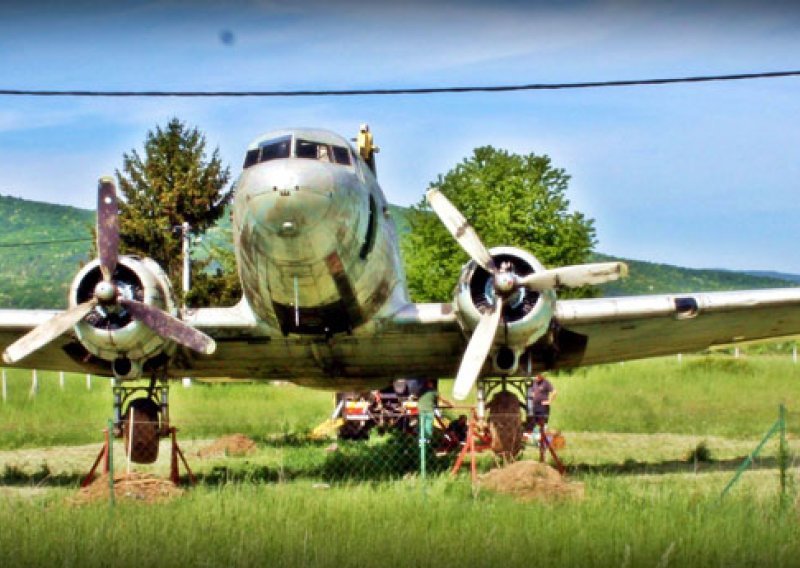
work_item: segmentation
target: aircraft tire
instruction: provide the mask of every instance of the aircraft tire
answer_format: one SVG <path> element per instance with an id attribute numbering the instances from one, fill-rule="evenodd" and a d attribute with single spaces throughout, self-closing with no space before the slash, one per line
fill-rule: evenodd
<path id="1" fill-rule="evenodd" d="M 489 411 L 488 421 L 491 438 L 491 448 L 497 457 L 506 462 L 514 461 L 524 449 L 524 443 L 519 401 L 514 394 L 506 391 L 501 391 L 496 394 L 488 405 Z"/>
<path id="2" fill-rule="evenodd" d="M 159 407 L 151 398 L 143 397 L 131 401 L 123 420 L 123 432 L 126 455 L 130 451 L 130 458 L 134 463 L 145 464 L 154 463 L 158 457 L 159 449 Z M 132 444 L 130 435 L 131 411 L 133 415 Z"/>

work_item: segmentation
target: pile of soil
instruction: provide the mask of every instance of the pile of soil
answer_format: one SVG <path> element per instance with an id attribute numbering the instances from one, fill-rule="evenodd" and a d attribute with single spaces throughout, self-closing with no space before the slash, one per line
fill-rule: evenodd
<path id="1" fill-rule="evenodd" d="M 233 434 L 222 437 L 218 439 L 210 445 L 198 450 L 197 455 L 202 458 L 218 457 L 223 456 L 244 456 L 255 452 L 257 448 L 256 443 L 248 437 L 242 434 Z"/>
<path id="2" fill-rule="evenodd" d="M 116 500 L 131 500 L 149 503 L 159 503 L 168 501 L 183 494 L 184 490 L 176 486 L 168 479 L 159 478 L 151 474 L 131 472 L 114 475 L 114 494 Z M 108 474 L 99 475 L 89 486 L 80 489 L 77 495 L 70 500 L 73 504 L 80 505 L 100 501 L 105 501 L 109 499 L 109 483 Z"/>
<path id="3" fill-rule="evenodd" d="M 567 482 L 557 470 L 543 463 L 527 460 L 516 462 L 501 468 L 495 469 L 479 477 L 480 487 L 488 490 L 511 495 L 521 501 L 546 501 L 565 498 L 582 499 L 584 492 L 583 483 Z"/>

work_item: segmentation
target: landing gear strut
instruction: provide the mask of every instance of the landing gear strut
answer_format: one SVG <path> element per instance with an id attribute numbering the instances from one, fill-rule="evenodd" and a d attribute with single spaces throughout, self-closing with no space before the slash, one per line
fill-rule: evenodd
<path id="1" fill-rule="evenodd" d="M 516 379 L 502 378 L 500 379 L 483 379 L 478 382 L 478 420 L 487 423 L 491 439 L 491 448 L 497 457 L 506 462 L 512 461 L 520 454 L 524 447 L 523 429 L 519 410 L 527 408 L 514 393 L 509 391 L 509 387 L 519 391 L 524 399 L 529 383 L 528 379 Z M 487 405 L 486 398 L 493 394 Z M 485 414 L 488 409 L 488 418 Z"/>
<path id="2" fill-rule="evenodd" d="M 153 379 L 148 386 L 127 386 L 114 384 L 113 389 L 114 421 L 114 438 L 124 437 L 125 450 L 132 462 L 143 464 L 154 463 L 158 457 L 160 439 L 170 436 L 169 411 L 169 388 L 167 382 Z"/>
<path id="3" fill-rule="evenodd" d="M 195 485 L 196 480 L 181 449 L 177 442 L 177 428 L 170 426 L 169 417 L 169 388 L 166 380 L 157 381 L 153 378 L 148 386 L 125 386 L 112 383 L 114 416 L 113 421 L 105 431 L 105 442 L 88 474 L 80 486 L 85 487 L 92 482 L 95 473 L 102 461 L 104 473 L 110 473 L 114 438 L 124 438 L 125 451 L 131 462 L 146 464 L 155 462 L 158 457 L 160 438 L 171 437 L 170 479 L 176 486 L 179 482 L 179 466 L 182 462 L 190 482 Z"/>

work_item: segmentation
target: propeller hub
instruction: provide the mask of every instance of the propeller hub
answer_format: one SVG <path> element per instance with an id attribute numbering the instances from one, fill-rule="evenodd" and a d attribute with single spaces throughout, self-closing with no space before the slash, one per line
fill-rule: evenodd
<path id="1" fill-rule="evenodd" d="M 112 303 L 116 301 L 117 293 L 117 288 L 113 283 L 102 280 L 96 285 L 94 293 L 95 297 L 100 303 L 107 304 Z"/>
<path id="2" fill-rule="evenodd" d="M 507 295 L 514 291 L 518 285 L 516 276 L 511 272 L 506 272 L 500 271 L 494 275 L 494 286 L 495 290 L 498 294 Z"/>

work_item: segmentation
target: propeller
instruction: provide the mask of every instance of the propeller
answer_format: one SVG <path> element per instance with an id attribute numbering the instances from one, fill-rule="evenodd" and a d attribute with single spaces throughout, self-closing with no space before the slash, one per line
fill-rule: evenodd
<path id="1" fill-rule="evenodd" d="M 628 272 L 627 264 L 620 262 L 608 262 L 569 266 L 533 273 L 519 279 L 519 284 L 533 291 L 541 291 L 561 287 L 573 288 L 588 285 L 600 284 L 627 276 Z"/>
<path id="2" fill-rule="evenodd" d="M 499 296 L 493 310 L 482 315 L 466 349 L 453 386 L 453 396 L 458 400 L 464 400 L 471 390 L 482 368 L 491 347 L 500 322 L 503 305 L 503 299 Z"/>
<path id="3" fill-rule="evenodd" d="M 454 384 L 453 395 L 458 401 L 466 398 L 480 375 L 481 370 L 494 342 L 494 338 L 502 320 L 504 301 L 521 287 L 540 292 L 561 287 L 577 287 L 611 281 L 627 275 L 627 265 L 620 262 L 597 263 L 569 266 L 537 272 L 523 277 L 516 276 L 511 266 L 497 266 L 475 230 L 453 204 L 438 189 L 430 189 L 426 194 L 428 203 L 448 230 L 473 261 L 490 273 L 496 301 L 492 310 L 482 314 L 478 324 L 471 337 L 464 354 Z"/>
<path id="4" fill-rule="evenodd" d="M 96 285 L 91 299 L 59 314 L 35 328 L 8 347 L 3 353 L 3 360 L 11 365 L 39 349 L 76 325 L 98 305 L 112 311 L 121 307 L 127 310 L 133 319 L 140 321 L 159 335 L 201 353 L 212 354 L 217 346 L 212 338 L 157 308 L 134 300 L 123 298 L 112 278 L 118 264 L 120 239 L 119 232 L 118 206 L 115 187 L 112 178 L 104 177 L 99 180 L 97 212 L 97 248 L 103 279 Z"/>

